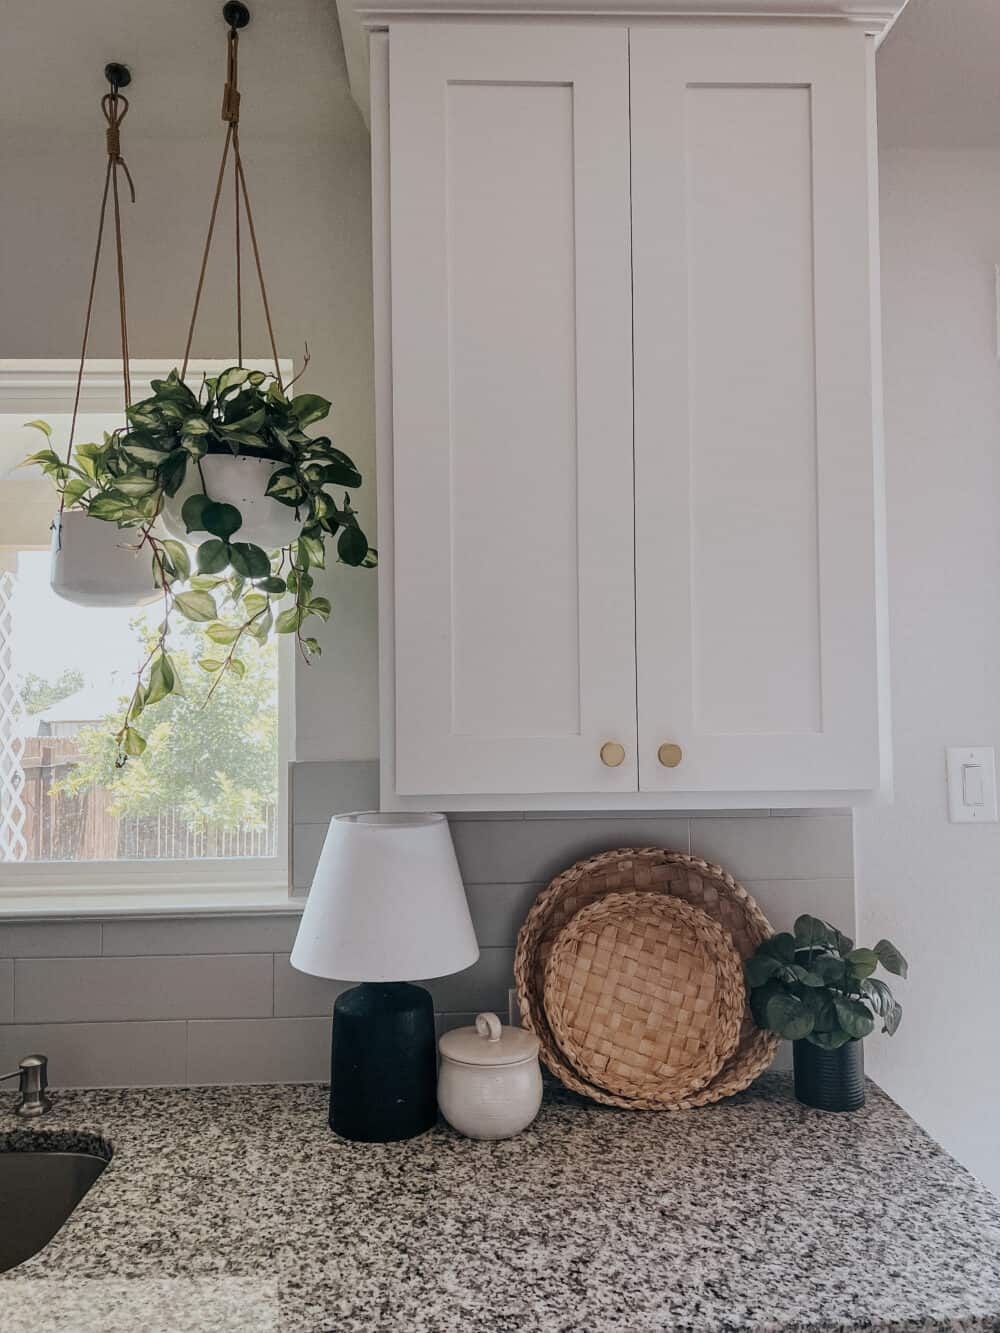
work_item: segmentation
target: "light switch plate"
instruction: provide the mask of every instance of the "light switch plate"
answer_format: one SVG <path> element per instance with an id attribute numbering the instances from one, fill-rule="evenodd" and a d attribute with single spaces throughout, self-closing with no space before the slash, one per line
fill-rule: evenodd
<path id="1" fill-rule="evenodd" d="M 949 816 L 950 822 L 998 822 L 995 752 L 993 747 L 949 747 L 946 751 Z"/>

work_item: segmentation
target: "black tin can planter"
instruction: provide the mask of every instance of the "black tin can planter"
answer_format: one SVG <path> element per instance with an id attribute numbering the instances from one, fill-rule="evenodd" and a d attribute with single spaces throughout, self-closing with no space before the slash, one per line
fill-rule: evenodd
<path id="1" fill-rule="evenodd" d="M 834 1050 L 821 1049 L 807 1040 L 798 1040 L 793 1043 L 795 1092 L 797 1099 L 806 1105 L 826 1111 L 847 1112 L 859 1109 L 865 1101 L 863 1040 L 852 1040 Z"/>

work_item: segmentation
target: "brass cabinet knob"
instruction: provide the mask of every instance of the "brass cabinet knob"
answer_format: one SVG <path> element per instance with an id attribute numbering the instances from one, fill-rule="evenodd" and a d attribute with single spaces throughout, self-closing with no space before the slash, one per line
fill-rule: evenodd
<path id="1" fill-rule="evenodd" d="M 603 744 L 600 751 L 600 756 L 602 763 L 609 767 L 618 767 L 625 761 L 626 753 L 624 746 L 617 742 L 609 741 Z"/>
<path id="2" fill-rule="evenodd" d="M 661 765 L 668 768 L 675 768 L 681 763 L 683 756 L 682 748 L 678 745 L 674 743 L 663 743 L 658 750 L 658 758 Z"/>

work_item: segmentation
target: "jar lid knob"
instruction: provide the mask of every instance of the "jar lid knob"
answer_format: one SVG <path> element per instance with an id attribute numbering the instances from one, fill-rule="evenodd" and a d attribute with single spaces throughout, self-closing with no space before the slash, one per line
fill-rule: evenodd
<path id="1" fill-rule="evenodd" d="M 477 1033 L 482 1037 L 492 1042 L 500 1042 L 502 1034 L 502 1024 L 497 1014 L 490 1012 L 484 1012 L 477 1015 L 475 1022 Z"/>

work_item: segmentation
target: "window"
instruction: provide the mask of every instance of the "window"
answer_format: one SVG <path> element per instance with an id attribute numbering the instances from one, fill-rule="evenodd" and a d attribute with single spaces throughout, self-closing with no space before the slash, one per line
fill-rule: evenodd
<path id="1" fill-rule="evenodd" d="M 67 442 L 76 373 L 71 363 L 0 362 L 0 889 L 162 888 L 287 885 L 286 783 L 292 662 L 288 637 L 247 651 L 245 679 L 225 676 L 207 708 L 203 704 L 210 680 L 197 661 L 212 654 L 196 625 L 180 620 L 172 634 L 171 659 L 181 668 L 183 695 L 169 697 L 144 717 L 147 751 L 116 770 L 112 737 L 159 614 L 159 606 L 113 608 L 77 606 L 55 595 L 49 584 L 49 527 L 55 508 L 51 483 L 17 466 L 41 441 L 23 422 L 39 416 L 54 426 L 53 446 L 62 453 Z M 120 373 L 113 362 L 89 362 L 75 439 L 84 442 L 122 424 Z M 141 396 L 150 379 L 164 376 L 170 367 L 133 362 L 133 397 Z M 216 372 L 229 362 L 194 363 L 188 378 Z"/>

